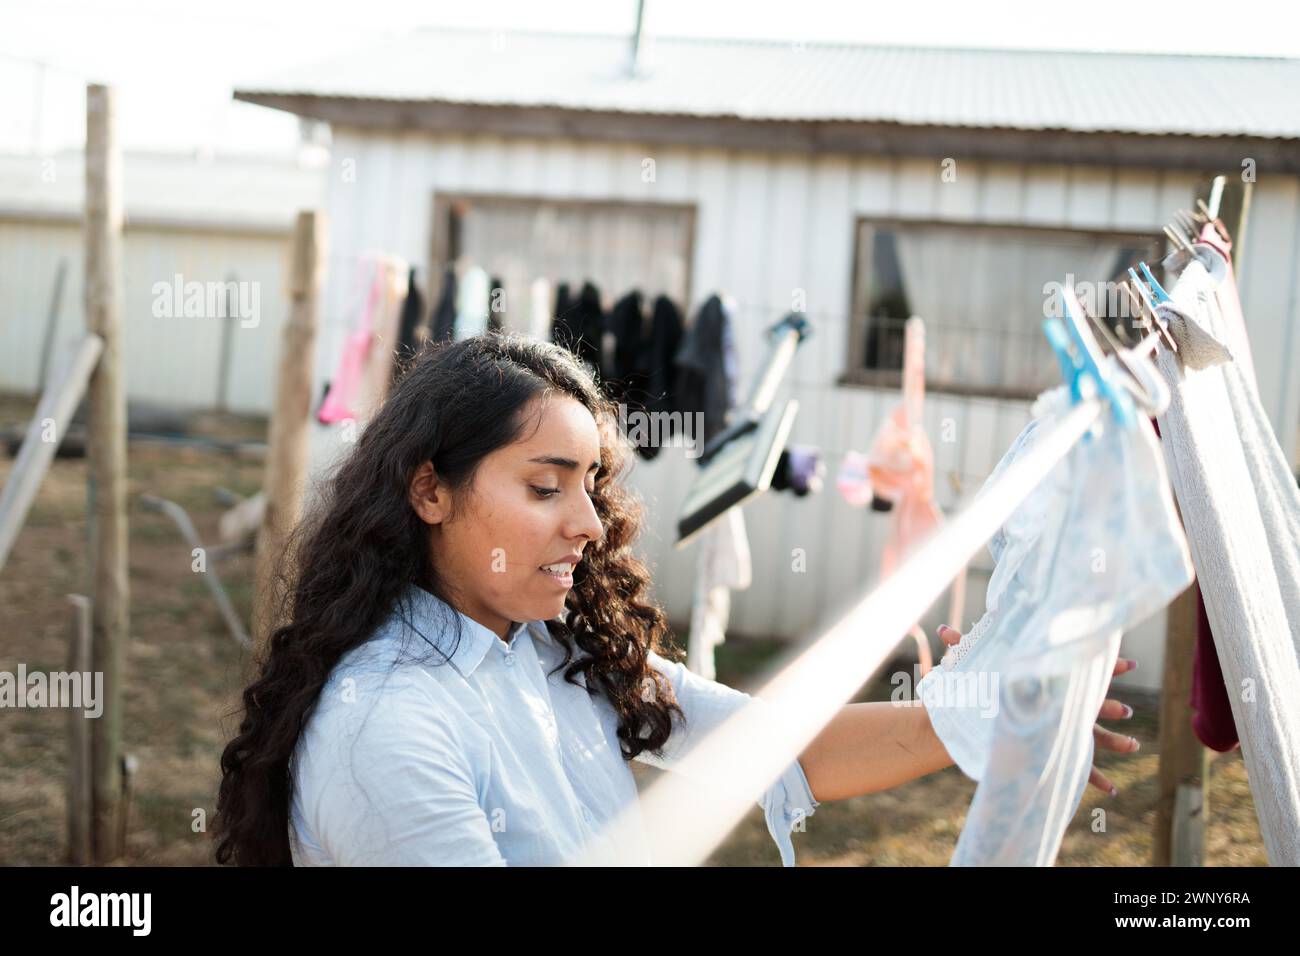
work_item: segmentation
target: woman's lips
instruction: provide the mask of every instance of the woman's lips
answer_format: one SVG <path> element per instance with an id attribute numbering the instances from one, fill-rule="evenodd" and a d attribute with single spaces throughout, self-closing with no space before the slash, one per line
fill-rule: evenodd
<path id="1" fill-rule="evenodd" d="M 572 572 L 568 572 L 559 574 L 539 568 L 539 571 L 549 578 L 552 581 L 558 585 L 567 589 L 573 586 L 573 577 Z"/>

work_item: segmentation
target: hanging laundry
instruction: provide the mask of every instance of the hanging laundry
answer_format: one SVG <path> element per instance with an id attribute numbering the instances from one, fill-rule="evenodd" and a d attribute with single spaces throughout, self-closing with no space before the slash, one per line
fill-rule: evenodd
<path id="1" fill-rule="evenodd" d="M 345 342 L 338 366 L 317 416 L 320 423 L 333 424 L 360 417 L 372 408 L 377 393 L 381 401 L 386 392 L 397 333 L 397 316 L 393 305 L 400 300 L 401 290 L 399 275 L 406 276 L 409 266 L 398 258 L 372 254 L 362 257 L 360 268 L 365 304 L 358 326 Z M 385 344 L 378 350 L 373 350 L 377 333 Z"/>
<path id="2" fill-rule="evenodd" d="M 405 261 L 395 257 L 385 256 L 380 261 L 380 298 L 374 313 L 371 345 L 364 358 L 360 380 L 354 404 L 355 410 L 365 419 L 371 417 L 385 399 L 394 374 L 398 352 L 400 320 L 410 281 L 410 267 Z"/>
<path id="3" fill-rule="evenodd" d="M 738 403 L 738 360 L 733 329 L 734 299 L 729 307 L 724 307 L 724 298 L 714 294 L 702 305 L 694 321 L 688 329 L 676 355 L 678 410 L 686 414 L 703 413 L 704 430 L 702 441 L 706 443 L 727 425 L 727 412 Z"/>
<path id="4" fill-rule="evenodd" d="M 1257 379 L 1231 257 L 1233 245 L 1230 239 L 1224 238 L 1212 222 L 1204 224 L 1199 240 L 1213 247 L 1225 261 L 1224 274 L 1213 290 L 1223 323 L 1221 339 L 1242 367 L 1242 378 L 1257 392 Z"/>
<path id="5" fill-rule="evenodd" d="M 604 328 L 604 319 L 599 290 L 590 282 L 585 282 L 576 299 L 572 299 L 568 284 L 562 282 L 557 291 L 556 317 L 552 330 L 552 341 L 567 348 L 583 361 L 596 373 L 602 372 L 601 352 Z"/>
<path id="6" fill-rule="evenodd" d="M 867 456 L 857 451 L 850 449 L 844 453 L 837 476 L 837 488 L 846 502 L 855 507 L 861 508 L 874 503 L 875 494 L 870 481 Z M 890 510 L 883 506 L 873 510 Z M 882 501 L 881 505 L 889 505 L 889 502 Z"/>
<path id="7" fill-rule="evenodd" d="M 752 582 L 751 557 L 743 514 L 740 507 L 730 509 L 722 518 L 701 532 L 687 653 L 687 667 L 696 674 L 711 680 L 715 679 L 715 648 L 724 641 L 729 617 L 731 589 L 746 590 Z"/>
<path id="8" fill-rule="evenodd" d="M 451 341 L 454 336 L 454 326 L 456 313 L 457 285 L 454 269 L 448 267 L 444 273 L 443 283 L 439 298 L 429 319 L 429 341 L 441 343 Z"/>
<path id="9" fill-rule="evenodd" d="M 551 333 L 551 342 L 569 347 L 569 342 L 576 342 L 580 335 L 580 328 L 576 322 L 575 305 L 568 282 L 562 281 L 557 285 Z"/>
<path id="10" fill-rule="evenodd" d="M 610 311 L 608 325 L 614 339 L 612 361 L 608 373 L 606 392 L 613 401 L 626 403 L 630 410 L 644 410 L 647 378 L 645 367 L 643 296 L 639 290 L 632 290 L 619 299 Z"/>
<path id="11" fill-rule="evenodd" d="M 689 427 L 679 414 L 675 416 L 670 413 L 678 410 L 676 392 L 677 370 L 675 359 L 684 333 L 681 310 L 666 296 L 661 294 L 655 299 L 652 314 L 649 342 L 645 350 L 646 410 L 653 414 L 665 414 L 666 427 L 659 427 L 660 442 L 667 442 L 680 426 L 685 429 Z M 662 444 L 647 443 L 637 446 L 638 453 L 644 460 L 652 460 L 659 454 Z"/>
<path id="12" fill-rule="evenodd" d="M 338 366 L 317 416 L 320 423 L 333 424 L 356 418 L 352 405 L 360 380 L 365 356 L 371 345 L 373 311 L 378 305 L 381 294 L 381 280 L 377 263 L 362 261 L 363 287 L 365 291 L 365 303 L 360 322 L 345 342 Z"/>
<path id="13" fill-rule="evenodd" d="M 1224 334 L 1233 344 L 1220 343 L 1197 322 L 1166 306 L 1179 324 L 1171 330 L 1179 342 L 1179 359 L 1184 368 L 1199 369 L 1234 360 L 1232 349 L 1241 356 L 1245 381 L 1257 391 L 1252 358 L 1237 291 L 1231 257 L 1232 243 L 1221 235 L 1213 223 L 1206 223 L 1199 239 L 1213 247 L 1223 261 L 1223 274 L 1215 291 L 1224 324 Z M 1197 631 L 1193 660 L 1193 672 L 1190 705 L 1193 711 L 1193 732 L 1204 745 L 1219 752 L 1235 749 L 1239 744 L 1238 735 L 1203 596 L 1197 587 Z"/>
<path id="14" fill-rule="evenodd" d="M 810 446 L 795 445 L 783 450 L 778 460 L 771 484 L 771 490 L 778 491 L 788 490 L 800 498 L 812 493 L 820 492 L 825 471 L 825 466 L 820 449 Z"/>
<path id="15" fill-rule="evenodd" d="M 925 330 L 923 321 L 914 315 L 904 323 L 904 348 L 901 401 L 878 429 L 868 455 L 850 451 L 844 458 L 836 485 L 849 503 L 861 507 L 869 501 L 874 511 L 893 512 L 881 557 L 880 568 L 882 580 L 892 574 L 901 561 L 940 526 L 944 518 L 933 497 L 934 474 L 933 451 L 923 424 L 925 384 Z M 959 628 L 965 604 L 965 570 L 954 581 L 950 598 L 949 622 Z M 932 660 L 929 639 L 918 623 L 908 631 L 916 644 L 921 674 L 929 672 Z"/>
<path id="16" fill-rule="evenodd" d="M 473 266 L 465 271 L 459 283 L 458 289 L 454 335 L 455 342 L 484 333 L 488 326 L 489 300 L 489 279 L 486 272 L 478 266 Z"/>
<path id="17" fill-rule="evenodd" d="M 1193 669 L 1189 698 L 1193 732 L 1203 745 L 1219 752 L 1227 752 L 1237 747 L 1239 742 L 1221 666 L 1219 662 L 1199 580 L 1191 585 L 1196 601 L 1196 631 L 1193 655 Z M 1169 303 L 1160 303 L 1160 314 L 1170 319 L 1169 329 L 1178 347 L 1177 358 L 1184 369 L 1198 370 L 1232 360 L 1226 348 L 1194 321 L 1184 315 Z M 1158 421 L 1152 421 L 1156 434 L 1160 438 Z"/>
<path id="18" fill-rule="evenodd" d="M 1090 437 L 1076 444 L 995 534 L 987 545 L 997 564 L 989 583 L 986 614 L 918 685 L 918 694 L 944 747 L 966 775 L 979 781 L 951 865 L 1051 865 L 1086 787 L 1093 756 L 1093 728 L 1113 672 L 1123 632 L 1165 606 L 1193 580 L 1190 557 L 1169 490 L 1162 457 L 1149 421 L 1141 417 L 1127 430 L 1103 412 Z M 1041 395 L 1034 408 L 1035 419 L 1022 431 L 985 484 L 991 486 L 1072 408 L 1068 388 L 1059 387 Z M 1104 360 L 1112 377 L 1121 374 L 1113 357 Z"/>
<path id="19" fill-rule="evenodd" d="M 488 328 L 492 332 L 502 332 L 506 325 L 506 294 L 502 281 L 499 277 L 493 276 L 490 281 Z"/>
<path id="20" fill-rule="evenodd" d="M 735 299 L 714 295 L 707 300 L 690 329 L 686 333 L 676 355 L 679 410 L 684 413 L 704 412 L 704 433 L 693 437 L 702 445 L 725 427 L 730 412 L 737 402 L 738 361 L 733 326 L 736 309 Z M 688 667 L 705 676 L 714 674 L 714 648 L 724 640 L 730 605 L 730 589 L 747 589 L 751 582 L 750 557 L 742 510 L 735 506 L 704 532 L 697 568 L 688 651 Z"/>
<path id="21" fill-rule="evenodd" d="M 529 333 L 532 337 L 541 341 L 550 341 L 552 320 L 550 301 L 550 282 L 544 277 L 539 277 L 533 281 L 530 287 L 530 314 Z"/>
<path id="22" fill-rule="evenodd" d="M 409 271 L 406 296 L 402 304 L 399 323 L 398 342 L 398 361 L 394 363 L 393 370 L 394 377 L 398 374 L 403 364 L 415 355 L 420 346 L 420 325 L 424 312 L 424 300 L 416 282 L 416 269 L 412 266 Z"/>
<path id="23" fill-rule="evenodd" d="M 677 370 L 676 357 L 684 332 L 682 312 L 668 296 L 660 294 L 655 300 L 652 314 L 647 377 L 647 387 L 649 394 L 647 409 L 653 412 L 671 412 L 677 407 L 675 402 Z"/>
<path id="24" fill-rule="evenodd" d="M 1243 754 L 1266 851 L 1271 865 L 1300 865 L 1300 492 L 1260 403 L 1243 341 L 1237 341 L 1220 305 L 1227 301 L 1230 313 L 1240 307 L 1226 281 L 1216 286 L 1204 266 L 1196 260 L 1187 265 L 1171 294 L 1175 305 L 1231 350 L 1235 362 L 1198 370 L 1182 368 L 1175 356 L 1161 349 L 1156 363 L 1172 393 L 1171 405 L 1159 419 L 1163 448 L 1185 526 Z"/>
<path id="25" fill-rule="evenodd" d="M 1204 599 L 1197 584 L 1197 623 L 1190 702 L 1193 713 L 1192 722 L 1193 731 L 1202 744 L 1218 752 L 1227 752 L 1239 747 L 1239 740 L 1222 669 L 1218 657 Z"/>

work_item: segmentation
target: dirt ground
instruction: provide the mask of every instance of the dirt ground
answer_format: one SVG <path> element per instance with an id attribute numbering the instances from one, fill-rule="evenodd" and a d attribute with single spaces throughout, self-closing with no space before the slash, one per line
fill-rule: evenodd
<path id="1" fill-rule="evenodd" d="M 203 827 L 214 811 L 219 755 L 238 721 L 234 714 L 242 677 L 242 653 L 228 634 L 204 584 L 192 570 L 190 551 L 169 519 L 141 508 L 137 496 L 146 492 L 176 501 L 188 510 L 204 542 L 214 541 L 222 507 L 212 490 L 219 486 L 247 495 L 260 487 L 262 464 L 210 451 L 132 446 L 129 454 L 131 639 L 125 669 L 124 749 L 139 760 L 125 865 L 209 865 L 211 844 Z M 68 594 L 86 592 L 85 459 L 56 459 L 0 579 L 0 671 L 67 669 Z M 822 805 L 793 840 L 800 865 L 946 865 L 976 786 L 954 767 L 891 791 Z M 0 709 L 0 865 L 49 865 L 64 862 L 66 712 L 57 709 Z M 1115 693 L 1137 711 L 1126 729 L 1142 741 L 1137 755 L 1102 754 L 1099 762 L 1121 791 L 1114 799 L 1090 787 L 1064 840 L 1059 865 L 1149 865 L 1158 757 L 1157 702 L 1121 692 Z M 1267 865 L 1242 760 L 1238 752 L 1212 756 L 1206 862 L 1213 866 Z M 716 865 L 779 865 L 779 857 L 757 806 L 709 861 Z M 719 680 L 749 691 L 755 671 L 773 656 L 772 643 L 735 636 L 718 650 Z M 252 556 L 239 556 L 215 565 L 236 607 L 247 621 L 251 594 Z M 264 422 L 213 418 L 205 424 L 209 434 L 261 438 Z M 31 403 L 0 399 L 0 424 L 25 424 Z M 887 683 L 865 687 L 857 699 L 889 699 Z M 1092 831 L 1096 807 L 1105 808 L 1105 832 Z M 7 479 L 12 462 L 0 454 L 0 480 Z M 656 772 L 636 764 L 638 780 L 648 782 Z"/>

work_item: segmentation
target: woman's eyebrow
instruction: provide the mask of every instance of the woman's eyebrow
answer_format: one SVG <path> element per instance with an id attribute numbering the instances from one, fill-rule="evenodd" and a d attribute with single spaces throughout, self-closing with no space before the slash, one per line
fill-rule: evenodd
<path id="1" fill-rule="evenodd" d="M 579 466 L 576 460 L 559 456 L 547 455 L 527 459 L 530 462 L 555 465 L 571 471 L 577 469 Z M 590 471 L 598 470 L 600 466 L 599 462 L 597 461 L 591 464 L 587 470 Z"/>

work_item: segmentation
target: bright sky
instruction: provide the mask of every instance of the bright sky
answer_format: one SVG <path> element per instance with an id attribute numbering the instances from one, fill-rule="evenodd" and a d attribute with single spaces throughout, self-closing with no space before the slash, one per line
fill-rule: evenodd
<path id="1" fill-rule="evenodd" d="M 635 18 L 636 0 L 475 0 L 456 4 L 439 0 L 223 0 L 219 3 L 175 0 L 0 0 L 0 152 L 48 151 L 79 146 L 83 138 L 85 82 L 106 81 L 119 85 L 123 146 L 149 150 L 287 153 L 297 144 L 297 120 L 280 113 L 230 100 L 234 85 L 368 43 L 380 35 L 432 25 L 606 33 L 629 33 Z M 1179 0 L 1177 4 L 1104 0 L 1065 4 L 1031 0 L 973 3 L 968 0 L 926 0 L 910 4 L 813 0 L 646 0 L 646 28 L 658 34 L 975 47 L 1148 51 L 1300 57 L 1300 35 L 1288 4 L 1257 0 L 1244 9 L 1215 0 Z"/>

